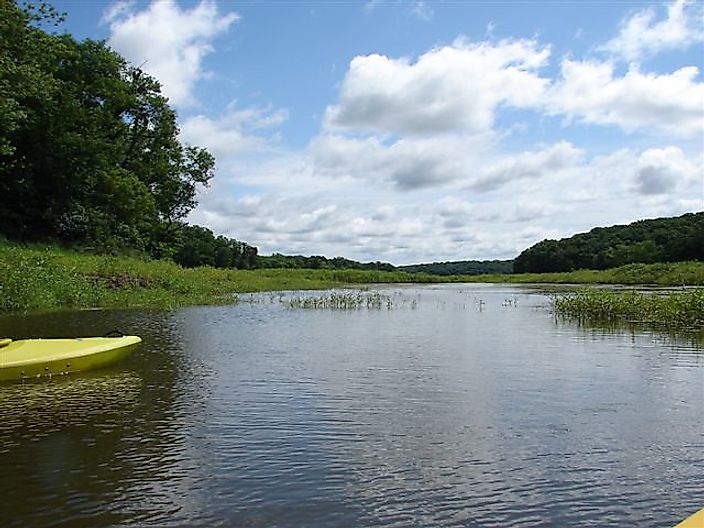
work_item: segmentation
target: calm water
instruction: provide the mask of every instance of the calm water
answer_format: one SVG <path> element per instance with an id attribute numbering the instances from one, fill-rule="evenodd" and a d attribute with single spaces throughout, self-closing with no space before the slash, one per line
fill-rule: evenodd
<path id="1" fill-rule="evenodd" d="M 394 302 L 393 309 L 345 311 L 288 308 L 267 294 L 235 306 L 190 308 L 173 312 L 150 311 L 80 312 L 0 318 L 0 335 L 29 336 L 101 335 L 115 328 L 142 335 L 145 342 L 137 354 L 117 368 L 50 382 L 0 385 L 0 527 L 92 527 L 115 526 L 504 526 L 669 526 L 704 505 L 704 346 L 695 340 L 645 332 L 586 328 L 555 319 L 546 296 L 528 288 L 478 285 L 384 288 Z"/>

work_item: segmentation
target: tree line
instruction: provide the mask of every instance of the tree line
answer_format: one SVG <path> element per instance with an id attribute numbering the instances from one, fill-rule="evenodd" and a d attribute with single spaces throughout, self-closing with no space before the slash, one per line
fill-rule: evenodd
<path id="1" fill-rule="evenodd" d="M 442 276 L 459 275 L 501 274 L 507 274 L 513 272 L 513 260 L 490 260 L 486 261 L 470 260 L 465 261 L 457 261 L 435 262 L 427 264 L 418 264 L 398 267 L 397 270 L 415 273 L 425 273 Z"/>
<path id="2" fill-rule="evenodd" d="M 323 256 L 284 255 L 275 253 L 270 256 L 258 256 L 258 267 L 265 268 L 296 268 L 319 269 L 355 269 L 362 270 L 393 271 L 399 269 L 387 262 L 372 262 L 364 263 L 341 257 L 328 258 Z"/>
<path id="3" fill-rule="evenodd" d="M 677 217 L 642 220 L 630 224 L 595 228 L 586 233 L 579 234 L 560 240 L 544 240 L 525 250 L 514 260 L 514 272 L 557 272 L 581 269 L 605 269 L 633 263 L 675 262 L 693 260 L 704 261 L 704 212 L 685 214 Z"/>

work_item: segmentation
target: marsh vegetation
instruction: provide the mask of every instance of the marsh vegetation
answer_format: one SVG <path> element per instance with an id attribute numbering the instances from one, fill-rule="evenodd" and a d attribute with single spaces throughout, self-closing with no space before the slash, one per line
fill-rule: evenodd
<path id="1" fill-rule="evenodd" d="M 681 328 L 704 328 L 704 287 L 677 291 L 635 291 L 584 290 L 571 294 L 562 295 L 555 298 L 554 305 L 558 312 L 574 318 L 598 321 L 622 321 L 631 323 L 665 325 Z"/>
<path id="2" fill-rule="evenodd" d="M 238 293 L 295 290 L 324 290 L 349 285 L 389 283 L 489 282 L 508 283 L 654 284 L 664 286 L 704 285 L 704 262 L 690 262 L 663 264 L 633 264 L 605 271 L 584 270 L 566 273 L 468 276 L 440 276 L 395 271 L 316 269 L 262 269 L 252 270 L 216 269 L 211 267 L 185 268 L 171 261 L 145 259 L 137 257 L 84 254 L 52 247 L 29 247 L 0 243 L 0 311 L 21 311 L 108 307 L 151 307 L 170 308 L 188 305 L 236 303 Z M 326 306 L 365 305 L 368 299 L 333 298 L 329 296 L 317 303 Z M 672 302 L 679 306 L 691 298 L 676 298 Z M 657 310 L 654 316 L 666 313 Z"/>

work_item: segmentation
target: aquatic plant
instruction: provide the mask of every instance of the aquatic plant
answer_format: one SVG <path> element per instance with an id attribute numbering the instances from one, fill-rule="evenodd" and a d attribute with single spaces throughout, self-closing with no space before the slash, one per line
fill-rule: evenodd
<path id="1" fill-rule="evenodd" d="M 284 300 L 284 304 L 290 308 L 343 310 L 374 309 L 378 310 L 384 308 L 391 309 L 394 304 L 392 297 L 376 292 L 369 292 L 359 291 L 355 293 L 346 293 L 334 292 L 317 296 L 299 296 Z"/>
<path id="2" fill-rule="evenodd" d="M 554 299 L 554 307 L 558 313 L 575 318 L 602 321 L 621 321 L 633 323 L 664 324 L 675 327 L 683 327 L 700 328 L 704 327 L 704 287 L 674 291 L 652 291 L 648 292 L 632 290 L 626 291 L 584 290 L 575 293 L 558 295 Z"/>

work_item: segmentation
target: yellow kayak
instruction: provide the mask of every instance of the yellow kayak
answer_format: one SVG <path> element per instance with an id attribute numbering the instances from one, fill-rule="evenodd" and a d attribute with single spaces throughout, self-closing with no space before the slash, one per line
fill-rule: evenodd
<path id="1" fill-rule="evenodd" d="M 139 336 L 123 336 L 121 337 L 101 337 L 66 339 L 30 339 L 20 340 L 0 339 L 0 380 L 20 380 L 47 377 L 98 368 L 117 362 L 130 354 L 141 341 Z"/>
<path id="2" fill-rule="evenodd" d="M 704 528 L 704 508 L 703 508 L 680 523 L 673 528 Z"/>

